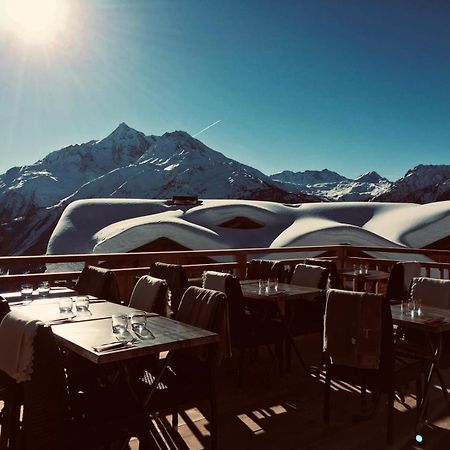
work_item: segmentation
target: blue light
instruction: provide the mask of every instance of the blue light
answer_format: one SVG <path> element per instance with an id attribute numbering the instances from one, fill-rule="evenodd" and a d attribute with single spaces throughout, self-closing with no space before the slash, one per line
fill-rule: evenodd
<path id="1" fill-rule="evenodd" d="M 424 442 L 422 441 L 424 440 L 422 435 L 421 434 L 417 434 L 415 437 L 416 442 L 420 443 Z"/>

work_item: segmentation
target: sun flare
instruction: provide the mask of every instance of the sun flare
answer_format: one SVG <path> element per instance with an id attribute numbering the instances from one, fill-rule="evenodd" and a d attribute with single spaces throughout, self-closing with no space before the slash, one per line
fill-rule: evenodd
<path id="1" fill-rule="evenodd" d="M 68 0 L 0 0 L 2 4 L 1 12 L 3 24 L 6 27 L 19 37 L 31 43 L 47 43 L 56 38 L 61 31 L 66 27 L 69 10 Z"/>

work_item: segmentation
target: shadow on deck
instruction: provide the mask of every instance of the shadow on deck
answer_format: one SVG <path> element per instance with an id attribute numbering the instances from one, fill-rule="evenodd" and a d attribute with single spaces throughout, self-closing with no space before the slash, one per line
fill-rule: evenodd
<path id="1" fill-rule="evenodd" d="M 243 388 L 238 388 L 236 375 L 231 364 L 221 370 L 219 385 L 219 450 L 259 450 L 292 449 L 313 450 L 326 449 L 335 450 L 422 449 L 450 449 L 450 412 L 445 409 L 445 403 L 439 387 L 433 386 L 429 411 L 430 421 L 421 430 L 424 439 L 422 444 L 415 443 L 415 428 L 416 412 L 414 391 L 407 395 L 405 405 L 397 401 L 395 405 L 394 424 L 394 446 L 387 447 L 385 430 L 386 414 L 385 396 L 381 400 L 373 417 L 361 420 L 359 390 L 344 383 L 334 384 L 331 396 L 331 425 L 325 426 L 322 421 L 323 401 L 323 381 L 321 377 L 307 376 L 295 359 L 290 373 L 279 376 L 269 356 L 262 349 L 257 360 L 247 366 Z M 208 406 L 201 404 L 180 413 L 178 431 L 170 429 L 170 416 L 162 416 L 152 422 L 159 445 L 164 449 L 199 449 L 208 448 Z M 319 362 L 313 357 L 308 359 L 308 353 L 318 355 L 318 337 L 308 337 L 299 342 L 305 354 L 308 363 L 313 364 Z M 132 442 L 131 448 L 137 449 L 137 442 Z M 450 381 L 450 371 L 445 376 Z"/>

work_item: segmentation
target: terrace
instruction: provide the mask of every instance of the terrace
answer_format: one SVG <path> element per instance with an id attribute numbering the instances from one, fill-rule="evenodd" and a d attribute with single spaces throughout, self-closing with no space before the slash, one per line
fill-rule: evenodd
<path id="1" fill-rule="evenodd" d="M 289 371 L 279 374 L 269 354 L 263 348 L 248 365 L 242 387 L 237 386 L 234 359 L 225 361 L 218 373 L 219 448 L 254 449 L 296 448 L 315 449 L 385 449 L 385 405 L 381 402 L 372 418 L 360 413 L 359 388 L 345 383 L 333 383 L 331 398 L 331 421 L 329 425 L 323 425 L 323 373 L 307 374 L 295 358 Z M 338 245 L 284 248 L 261 248 L 113 254 L 52 255 L 21 257 L 0 257 L 0 266 L 7 272 L 17 272 L 16 268 L 29 273 L 0 275 L 0 292 L 14 291 L 25 281 L 37 284 L 43 280 L 72 287 L 80 271 L 60 272 L 41 272 L 44 264 L 61 263 L 78 263 L 111 267 L 117 277 L 122 298 L 128 299 L 137 277 L 147 273 L 153 262 L 162 261 L 183 264 L 191 278 L 199 277 L 204 270 L 229 271 L 244 277 L 247 261 L 260 257 L 282 259 L 286 265 L 294 265 L 307 257 L 321 255 L 336 262 L 339 269 L 351 268 L 363 264 L 374 270 L 389 271 L 396 260 L 391 259 L 393 253 L 403 260 L 420 260 L 424 276 L 445 279 L 450 278 L 450 251 L 388 248 Z M 421 430 L 424 439 L 422 444 L 413 441 L 416 412 L 414 393 L 405 396 L 405 403 L 396 402 L 394 417 L 394 444 L 389 448 L 402 449 L 444 449 L 450 446 L 450 414 L 443 400 L 440 384 L 436 382 L 431 385 L 428 420 Z M 153 434 L 160 448 L 200 449 L 208 448 L 209 418 L 207 404 L 200 403 L 181 412 L 178 429 L 170 428 L 168 416 L 160 415 L 152 423 Z M 320 337 L 316 333 L 297 339 L 307 365 L 318 365 L 320 361 Z M 379 281 L 372 288 L 384 293 L 386 281 Z M 449 373 L 447 369 L 442 375 L 450 382 Z M 136 439 L 130 442 L 131 448 L 137 448 Z"/>

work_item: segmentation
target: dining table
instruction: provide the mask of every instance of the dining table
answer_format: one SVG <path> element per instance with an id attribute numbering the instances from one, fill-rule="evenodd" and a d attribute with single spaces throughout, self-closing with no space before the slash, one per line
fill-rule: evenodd
<path id="1" fill-rule="evenodd" d="M 425 355 L 430 362 L 424 388 L 423 397 L 423 405 L 419 416 L 418 427 L 424 422 L 430 393 L 430 388 L 432 385 L 433 375 L 437 376 L 448 411 L 450 412 L 450 402 L 446 384 L 441 371 L 441 365 L 444 333 L 450 332 L 450 310 L 426 305 L 421 305 L 420 309 L 413 309 L 411 310 L 404 305 L 398 304 L 392 304 L 391 309 L 393 323 L 402 329 L 411 329 L 423 333 L 426 342 Z M 401 348 L 400 342 L 399 349 Z"/>
<path id="2" fill-rule="evenodd" d="M 316 301 L 317 297 L 322 294 L 322 290 L 318 288 L 309 287 L 286 283 L 279 283 L 267 286 L 263 286 L 259 280 L 242 280 L 240 283 L 244 300 L 248 303 L 256 302 L 276 305 L 279 317 L 285 331 L 286 338 L 292 347 L 303 369 L 309 374 L 310 371 L 303 358 L 290 328 L 287 318 L 287 305 L 292 302 L 305 301 Z"/>
<path id="3" fill-rule="evenodd" d="M 127 363 L 151 356 L 165 354 L 159 372 L 156 376 L 154 382 L 149 388 L 148 394 L 139 400 L 144 408 L 149 403 L 153 392 L 170 363 L 172 356 L 177 350 L 218 344 L 220 338 L 217 333 L 195 327 L 172 319 L 93 297 L 91 298 L 88 310 L 78 311 L 73 305 L 73 311 L 68 313 L 59 313 L 59 300 L 70 293 L 64 292 L 62 297 L 55 295 L 42 298 L 35 296 L 30 299 L 21 299 L 18 293 L 1 294 L 4 298 L 8 299 L 12 310 L 21 310 L 32 318 L 40 320 L 51 327 L 57 343 L 62 348 L 100 367 L 114 367 L 126 380 L 128 386 L 132 389 L 128 371 Z M 112 327 L 112 316 L 118 314 L 130 317 L 134 313 L 145 314 L 145 329 L 140 333 L 129 327 L 121 333 L 114 333 Z M 70 296 L 74 298 L 87 296 L 71 291 Z"/>
<path id="4" fill-rule="evenodd" d="M 352 285 L 353 291 L 365 291 L 369 292 L 372 290 L 376 293 L 379 293 L 379 283 L 388 280 L 389 276 L 388 272 L 377 270 L 365 269 L 361 270 L 357 269 L 345 269 L 340 271 L 339 272 L 339 276 L 344 280 L 348 279 L 352 281 Z M 368 287 L 374 285 L 374 289 Z"/>

